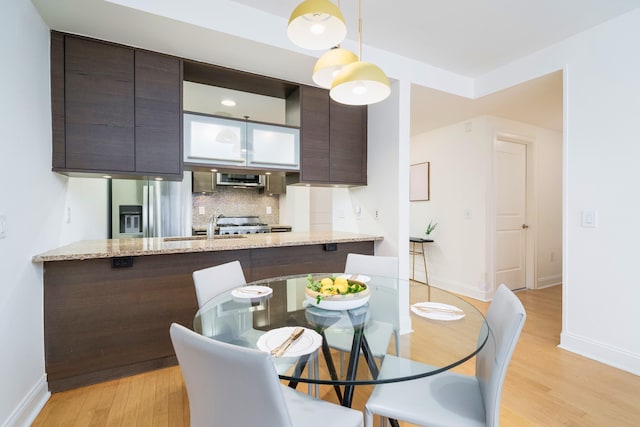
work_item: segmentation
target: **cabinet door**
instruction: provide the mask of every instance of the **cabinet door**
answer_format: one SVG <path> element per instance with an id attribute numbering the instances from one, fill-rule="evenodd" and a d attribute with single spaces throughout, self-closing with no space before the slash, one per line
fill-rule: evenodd
<path id="1" fill-rule="evenodd" d="M 211 193 L 215 191 L 216 187 L 216 173 L 210 172 L 202 172 L 194 171 L 192 181 L 192 193 Z"/>
<path id="2" fill-rule="evenodd" d="M 134 165 L 134 54 L 132 49 L 71 37 L 65 37 L 65 148 L 67 169 L 106 171 L 133 171 Z"/>
<path id="3" fill-rule="evenodd" d="M 174 174 L 178 175 L 182 173 L 181 106 L 181 64 L 179 59 L 163 55 L 142 51 L 135 51 L 135 172 L 154 174 Z"/>
<path id="4" fill-rule="evenodd" d="M 199 164 L 246 166 L 246 122 L 237 120 L 228 119 L 193 113 L 184 113 L 184 162 Z"/>
<path id="5" fill-rule="evenodd" d="M 318 182 L 325 183 L 330 181 L 329 170 L 330 166 L 329 149 L 329 95 L 327 90 L 305 86 L 301 86 L 301 134 L 300 177 L 303 182 Z"/>
<path id="6" fill-rule="evenodd" d="M 345 105 L 331 101 L 330 106 L 330 179 L 331 183 L 359 184 L 366 185 L 367 181 L 367 107 Z"/>
<path id="7" fill-rule="evenodd" d="M 270 173 L 265 176 L 265 185 L 264 192 L 270 195 L 281 194 L 286 194 L 286 181 L 285 174 L 276 172 L 274 173 Z"/>
<path id="8" fill-rule="evenodd" d="M 297 128 L 255 123 L 247 123 L 247 166 L 262 168 L 273 168 L 293 170 L 299 170 L 299 148 L 300 144 L 299 129 Z"/>

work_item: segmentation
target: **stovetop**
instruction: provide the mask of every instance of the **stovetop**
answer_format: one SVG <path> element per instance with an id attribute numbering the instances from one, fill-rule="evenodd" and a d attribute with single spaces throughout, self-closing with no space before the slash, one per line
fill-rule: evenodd
<path id="1" fill-rule="evenodd" d="M 218 233 L 222 235 L 227 234 L 243 234 L 266 233 L 270 233 L 270 228 L 267 224 L 259 222 L 259 216 L 239 216 L 237 217 L 220 217 L 217 219 Z"/>

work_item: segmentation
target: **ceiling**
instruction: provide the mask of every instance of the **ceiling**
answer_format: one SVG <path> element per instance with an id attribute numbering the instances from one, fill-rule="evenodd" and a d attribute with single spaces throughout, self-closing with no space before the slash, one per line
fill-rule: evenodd
<path id="1" fill-rule="evenodd" d="M 510 62 L 552 45 L 640 6 L 640 0 L 457 0 L 453 2 L 426 0 L 406 0 L 402 2 L 362 0 L 364 57 L 368 46 L 391 52 L 464 76 L 475 78 Z M 181 22 L 179 18 L 171 20 L 118 5 L 119 0 L 31 0 L 50 28 L 105 39 L 193 58 L 205 58 L 210 55 L 221 59 L 218 64 L 249 70 L 259 64 L 265 75 L 273 75 L 301 82 L 308 81 L 315 59 L 290 51 L 242 39 Z M 482 98 L 472 100 L 416 85 L 411 88 L 411 135 L 417 134 L 484 114 L 494 115 L 562 131 L 562 73 L 557 72 Z M 242 5 L 286 20 L 293 9 L 301 0 L 193 0 L 181 3 L 196 7 L 214 7 L 221 3 Z M 340 5 L 348 25 L 348 39 L 357 40 L 357 0 L 341 0 Z M 238 23 L 246 22 L 245 16 L 238 15 Z M 142 0 L 127 0 L 131 2 L 148 3 Z M 268 61 L 275 56 L 281 61 Z"/>

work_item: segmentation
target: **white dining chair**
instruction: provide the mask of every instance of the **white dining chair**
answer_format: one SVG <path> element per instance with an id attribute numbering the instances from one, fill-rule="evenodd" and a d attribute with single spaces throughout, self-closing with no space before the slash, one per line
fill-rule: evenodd
<path id="1" fill-rule="evenodd" d="M 369 302 L 369 320 L 364 330 L 372 355 L 377 358 L 381 358 L 387 354 L 392 335 L 394 336 L 395 352 L 399 355 L 399 309 L 396 289 L 385 289 L 386 285 L 382 280 L 377 283 L 369 282 L 367 286 L 377 286 L 381 287 L 373 294 Z M 345 267 L 345 273 L 367 275 L 392 278 L 396 278 L 398 274 L 398 257 L 392 257 L 367 255 L 348 253 Z M 344 366 L 344 352 L 350 352 L 353 340 L 353 329 L 340 324 L 329 328 L 324 331 L 328 346 L 340 351 L 340 369 L 342 374 Z"/>
<path id="2" fill-rule="evenodd" d="M 192 275 L 199 307 L 203 306 L 212 298 L 222 293 L 247 284 L 240 262 L 234 261 L 195 271 Z M 253 329 L 253 314 L 247 306 L 247 310 L 236 310 L 233 316 L 226 316 L 224 321 L 220 317 L 215 325 L 207 325 L 213 328 L 206 333 L 211 336 L 229 334 L 233 336 L 232 342 L 241 345 L 246 345 L 255 348 L 258 340 L 265 332 Z M 206 313 L 202 318 L 203 323 L 206 323 Z"/>
<path id="3" fill-rule="evenodd" d="M 245 285 L 246 281 L 240 262 L 238 260 L 195 271 L 192 275 L 199 307 L 201 307 L 212 298 L 226 291 Z M 226 317 L 225 322 L 219 317 L 216 325 L 208 324 L 207 330 L 210 336 L 229 334 L 235 336 L 231 340 L 234 344 L 243 345 L 253 348 L 257 348 L 257 341 L 265 332 L 253 328 L 253 313 L 248 309 L 243 311 L 239 310 L 235 316 Z M 308 372 L 310 378 L 316 375 L 317 363 L 317 358 L 314 358 L 314 363 L 310 365 Z M 319 386 L 308 385 L 308 393 L 319 395 Z M 202 319 L 205 324 L 207 317 L 204 313 Z"/>
<path id="4" fill-rule="evenodd" d="M 358 411 L 314 398 L 301 393 L 280 383 L 269 353 L 228 344 L 202 336 L 180 325 L 173 323 L 170 328 L 171 339 L 175 350 L 185 384 L 189 401 L 190 417 L 190 425 L 196 427 L 217 425 L 222 426 L 247 427 L 264 426 L 293 427 L 323 427 L 328 426 L 361 427 L 363 422 L 362 413 Z"/>
<path id="5" fill-rule="evenodd" d="M 208 301 L 215 296 L 226 291 L 246 284 L 245 277 L 240 263 L 238 260 L 195 271 L 192 274 L 199 308 L 201 307 Z"/>
<path id="6" fill-rule="evenodd" d="M 502 388 L 510 360 L 518 340 L 526 318 L 524 307 L 514 293 L 502 284 L 498 289 L 491 303 L 486 316 L 489 332 L 487 341 L 476 357 L 476 376 L 464 375 L 447 371 L 423 378 L 409 381 L 376 385 L 365 407 L 365 427 L 373 427 L 373 414 L 386 418 L 402 420 L 425 427 L 479 427 L 483 426 L 497 427 L 499 422 L 500 404 Z M 384 377 L 386 369 L 401 361 L 393 356 L 386 356 L 380 371 L 380 377 Z"/>

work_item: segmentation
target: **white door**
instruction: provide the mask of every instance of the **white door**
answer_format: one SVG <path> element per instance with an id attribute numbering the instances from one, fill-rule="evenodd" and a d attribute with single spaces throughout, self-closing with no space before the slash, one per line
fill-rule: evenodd
<path id="1" fill-rule="evenodd" d="M 526 287 L 527 232 L 526 209 L 526 174 L 527 156 L 525 144 L 497 140 L 495 149 L 496 193 L 496 218 L 495 261 L 496 269 L 495 273 L 496 285 L 503 283 L 513 290 Z"/>

